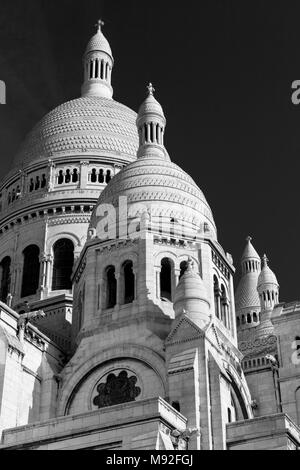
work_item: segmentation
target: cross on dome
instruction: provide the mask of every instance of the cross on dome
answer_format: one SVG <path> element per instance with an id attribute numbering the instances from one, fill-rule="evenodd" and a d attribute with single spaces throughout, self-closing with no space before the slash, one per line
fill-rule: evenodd
<path id="1" fill-rule="evenodd" d="M 247 242 L 251 242 L 252 241 L 252 237 L 250 236 L 249 235 L 246 239 Z"/>
<path id="2" fill-rule="evenodd" d="M 152 84 L 151 81 L 147 87 L 149 94 L 149 95 L 153 95 L 155 91 L 155 89 Z"/>
<path id="3" fill-rule="evenodd" d="M 99 19 L 95 25 L 96 29 L 97 27 L 97 32 L 101 32 L 102 25 L 103 27 L 105 23 L 100 19 Z"/>
<path id="4" fill-rule="evenodd" d="M 269 261 L 266 255 L 267 254 L 264 254 L 262 259 L 263 261 L 263 266 L 267 266 L 268 265 L 268 261 Z"/>

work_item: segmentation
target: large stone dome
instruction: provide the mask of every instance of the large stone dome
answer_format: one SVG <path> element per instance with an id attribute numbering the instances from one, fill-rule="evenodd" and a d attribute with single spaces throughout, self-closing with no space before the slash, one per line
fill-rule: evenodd
<path id="1" fill-rule="evenodd" d="M 129 208 L 129 213 L 132 217 L 139 212 L 141 203 L 145 205 L 151 214 L 177 218 L 200 227 L 206 222 L 209 231 L 211 231 L 213 236 L 216 236 L 216 228 L 211 210 L 202 191 L 199 188 L 191 177 L 176 164 L 171 162 L 168 158 L 163 158 L 153 155 L 140 158 L 128 165 L 118 174 L 113 179 L 101 194 L 92 214 L 90 229 L 96 229 L 98 221 L 97 215 L 99 206 L 106 204 L 112 204 L 115 208 L 119 206 L 120 197 L 126 197 Z M 132 208 L 136 206 L 136 211 Z"/>
<path id="2" fill-rule="evenodd" d="M 136 113 L 127 107 L 113 100 L 98 96 L 85 96 L 62 104 L 47 114 L 34 128 L 29 134 L 20 149 L 14 161 L 14 167 L 21 167 L 22 165 L 61 156 L 72 156 L 89 154 L 118 156 L 126 162 L 133 160 L 138 148 L 138 135 L 136 127 Z"/>

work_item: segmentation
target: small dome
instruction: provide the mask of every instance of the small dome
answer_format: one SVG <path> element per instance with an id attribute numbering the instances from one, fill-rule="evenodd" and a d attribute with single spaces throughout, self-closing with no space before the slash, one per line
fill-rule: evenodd
<path id="1" fill-rule="evenodd" d="M 162 107 L 158 101 L 157 101 L 153 95 L 153 93 L 149 93 L 149 94 L 142 104 L 139 109 L 138 116 L 138 120 L 144 117 L 145 115 L 150 114 L 154 114 L 158 115 L 163 118 L 165 118 L 164 113 Z M 148 88 L 152 85 L 150 84 Z"/>
<path id="2" fill-rule="evenodd" d="M 269 268 L 268 264 L 268 260 L 265 254 L 263 257 L 263 266 L 260 274 L 258 278 L 258 288 L 262 287 L 264 285 L 268 284 L 272 284 L 278 287 L 279 285 L 276 277 L 273 271 Z"/>
<path id="3" fill-rule="evenodd" d="M 262 270 L 258 278 L 258 287 L 260 287 L 266 284 L 273 284 L 277 286 L 279 285 L 276 277 L 274 273 L 269 267 L 270 266 L 265 266 Z"/>
<path id="4" fill-rule="evenodd" d="M 175 293 L 174 306 L 175 315 L 178 316 L 184 313 L 196 324 L 200 327 L 204 327 L 209 321 L 210 317 L 208 295 L 204 284 L 199 274 L 195 271 L 191 260 L 189 258 L 187 269 L 177 285 Z"/>
<path id="5" fill-rule="evenodd" d="M 192 178 L 177 165 L 166 159 L 164 160 L 159 157 L 154 155 L 140 158 L 126 166 L 114 177 L 101 194 L 92 214 L 90 226 L 91 229 L 96 229 L 99 219 L 96 214 L 99 206 L 106 204 L 111 204 L 117 208 L 121 196 L 127 198 L 128 210 L 132 217 L 137 216 L 134 213 L 134 204 L 138 212 L 142 203 L 147 209 L 150 215 L 161 215 L 165 217 L 173 217 L 191 224 L 202 229 L 205 222 L 208 226 L 212 233 L 212 236 L 216 238 L 216 228 L 211 210 L 204 195 Z"/>
<path id="6" fill-rule="evenodd" d="M 194 270 L 190 261 L 189 260 L 187 269 L 181 278 L 176 288 L 174 301 L 174 305 L 181 301 L 185 301 L 189 299 L 194 299 L 207 300 L 208 296 L 207 291 L 203 282 L 199 274 Z"/>
<path id="7" fill-rule="evenodd" d="M 99 29 L 95 35 L 91 38 L 87 46 L 85 54 L 98 51 L 104 52 L 111 56 L 112 58 L 112 52 L 108 41 L 105 37 L 100 29 Z"/>

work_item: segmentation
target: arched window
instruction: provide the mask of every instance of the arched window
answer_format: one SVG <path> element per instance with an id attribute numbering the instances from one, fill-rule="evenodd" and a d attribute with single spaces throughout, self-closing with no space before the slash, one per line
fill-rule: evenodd
<path id="1" fill-rule="evenodd" d="M 64 180 L 64 177 L 63 170 L 60 170 L 59 172 L 58 179 L 58 183 L 59 185 L 63 184 Z"/>
<path id="2" fill-rule="evenodd" d="M 73 170 L 72 177 L 72 181 L 73 183 L 77 183 L 78 181 L 78 170 L 76 168 Z"/>
<path id="3" fill-rule="evenodd" d="M 70 183 L 71 179 L 71 173 L 69 169 L 67 169 L 66 172 L 65 179 L 65 183 L 68 184 Z"/>
<path id="4" fill-rule="evenodd" d="M 104 173 L 103 169 L 100 169 L 98 177 L 98 182 L 100 183 L 104 183 Z"/>
<path id="5" fill-rule="evenodd" d="M 258 321 L 257 314 L 255 311 L 253 314 L 253 321 L 256 323 Z"/>
<path id="6" fill-rule="evenodd" d="M 252 320 L 251 319 L 251 315 L 249 312 L 247 315 L 247 323 L 250 324 Z"/>
<path id="7" fill-rule="evenodd" d="M 31 193 L 34 189 L 34 181 L 32 177 L 30 180 L 29 192 L 30 191 Z"/>
<path id="8" fill-rule="evenodd" d="M 40 252 L 38 247 L 35 245 L 30 245 L 24 249 L 23 254 L 23 273 L 22 282 L 21 297 L 24 297 L 35 294 L 38 288 L 39 284 L 40 265 L 39 256 Z"/>
<path id="9" fill-rule="evenodd" d="M 47 181 L 46 180 L 46 175 L 44 174 L 42 174 L 41 187 L 41 188 L 45 188 L 46 186 Z"/>
<path id="10" fill-rule="evenodd" d="M 188 265 L 188 262 L 186 261 L 182 261 L 180 264 L 180 272 L 179 279 L 181 279 L 181 278 L 184 274 L 187 269 Z"/>
<path id="11" fill-rule="evenodd" d="M 135 293 L 135 277 L 133 271 L 133 266 L 132 261 L 127 261 L 123 264 L 124 286 L 124 304 L 127 304 L 133 302 Z"/>
<path id="12" fill-rule="evenodd" d="M 216 276 L 214 276 L 214 298 L 215 310 L 215 314 L 217 318 L 220 318 L 220 295 L 221 293 L 219 288 L 219 284 L 218 280 Z"/>
<path id="13" fill-rule="evenodd" d="M 222 285 L 221 288 L 221 319 L 227 328 L 229 326 L 228 323 L 229 322 L 228 315 L 228 301 L 226 291 L 224 285 Z"/>
<path id="14" fill-rule="evenodd" d="M 232 413 L 230 408 L 227 409 L 228 419 L 228 423 L 231 423 L 232 421 Z"/>
<path id="15" fill-rule="evenodd" d="M 96 183 L 97 182 L 97 178 L 96 169 L 94 169 L 96 168 L 92 169 L 91 177 L 91 181 L 92 183 Z"/>
<path id="16" fill-rule="evenodd" d="M 36 190 L 38 190 L 40 187 L 40 181 L 39 176 L 36 176 L 35 189 Z"/>
<path id="17" fill-rule="evenodd" d="M 161 262 L 160 282 L 160 286 L 161 298 L 166 299 L 171 301 L 172 297 L 172 268 L 170 259 L 166 258 L 163 258 Z"/>
<path id="18" fill-rule="evenodd" d="M 106 269 L 106 308 L 113 308 L 116 304 L 117 285 L 117 281 L 115 275 L 115 266 L 111 266 Z"/>
<path id="19" fill-rule="evenodd" d="M 1 279 L 0 296 L 0 300 L 5 303 L 7 301 L 7 297 L 9 293 L 10 285 L 10 274 L 11 258 L 9 257 L 5 257 L 0 264 Z"/>
<path id="20" fill-rule="evenodd" d="M 74 246 L 72 241 L 68 239 L 60 239 L 54 244 L 53 249 L 54 263 L 53 261 L 53 265 L 52 290 L 68 290 L 72 288 L 71 277 L 72 270 L 74 261 Z"/>
<path id="21" fill-rule="evenodd" d="M 108 184 L 111 180 L 111 172 L 112 171 L 108 170 L 106 176 L 106 183 Z"/>

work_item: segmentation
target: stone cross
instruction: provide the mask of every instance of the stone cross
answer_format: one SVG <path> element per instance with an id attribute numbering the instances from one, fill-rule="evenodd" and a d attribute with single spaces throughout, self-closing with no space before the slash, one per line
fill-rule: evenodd
<path id="1" fill-rule="evenodd" d="M 147 87 L 149 94 L 149 95 L 153 95 L 154 91 L 155 93 L 155 88 L 153 86 L 151 82 L 150 82 L 148 86 Z"/>
<path id="2" fill-rule="evenodd" d="M 96 24 L 95 26 L 96 26 L 98 32 L 102 32 L 101 31 L 102 26 L 104 26 L 104 22 L 100 19 L 99 19 Z"/>

